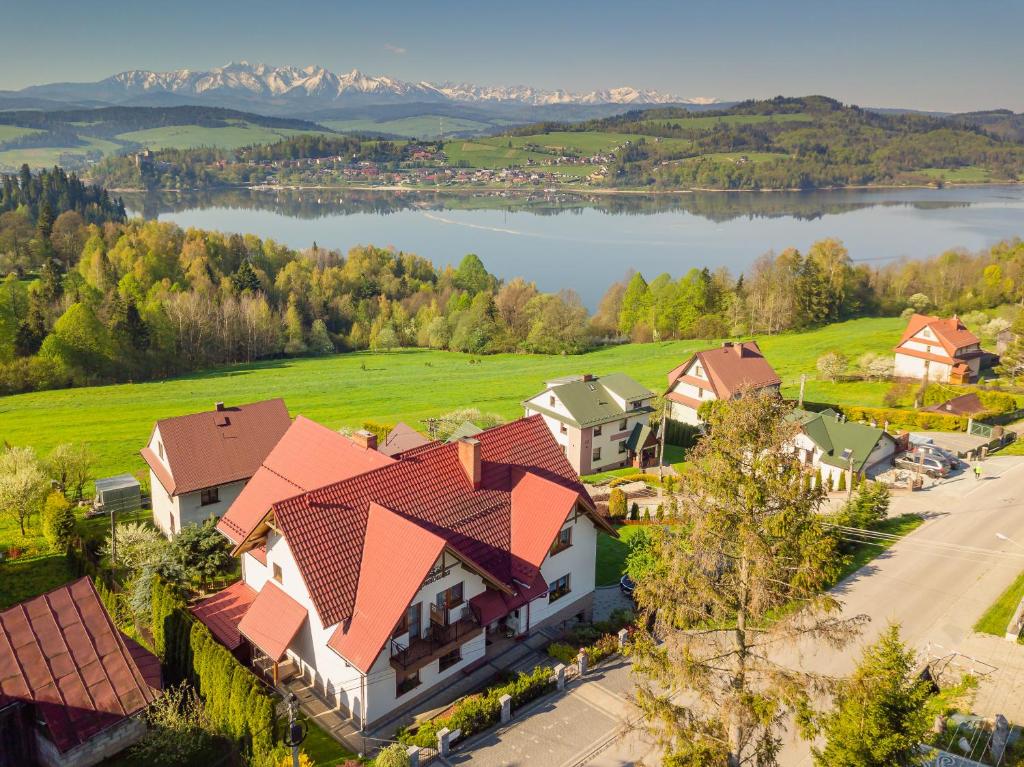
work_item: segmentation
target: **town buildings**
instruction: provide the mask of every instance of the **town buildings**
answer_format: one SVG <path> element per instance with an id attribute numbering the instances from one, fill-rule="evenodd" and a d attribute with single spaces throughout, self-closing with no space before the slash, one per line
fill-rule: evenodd
<path id="1" fill-rule="evenodd" d="M 290 419 L 283 400 L 275 399 L 237 406 L 227 406 L 221 402 L 211 411 L 159 420 L 155 425 L 148 444 L 140 453 L 150 468 L 152 506 L 154 523 L 167 537 L 173 537 L 186 525 L 200 523 L 211 516 L 220 517 L 237 497 L 268 454 L 289 427 Z"/>
<path id="2" fill-rule="evenodd" d="M 649 424 L 655 394 L 625 374 L 617 373 L 598 377 L 588 374 L 549 381 L 542 392 L 523 402 L 526 416 L 540 415 L 575 471 L 581 475 L 589 474 L 630 465 L 645 465 L 656 458 L 656 444 Z"/>
<path id="3" fill-rule="evenodd" d="M 371 441 L 359 444 L 299 417 L 218 525 L 243 561 L 243 584 L 217 597 L 222 605 L 200 604 L 195 612 L 226 645 L 249 643 L 258 663 L 269 663 L 277 676 L 288 666 L 304 676 L 322 696 L 364 728 L 414 704 L 464 670 L 482 661 L 505 637 L 527 635 L 548 624 L 589 617 L 593 598 L 598 529 L 616 534 L 598 514 L 542 417 L 536 415 L 450 443 L 433 442 L 389 458 L 373 449 Z"/>
<path id="4" fill-rule="evenodd" d="M 981 348 L 978 337 L 971 333 L 957 316 L 946 319 L 914 313 L 910 318 L 907 327 L 895 349 L 894 375 L 898 377 L 920 379 L 944 383 L 963 384 L 977 380 L 984 353 Z"/>
<path id="5" fill-rule="evenodd" d="M 820 471 L 823 482 L 827 488 L 837 488 L 841 474 L 846 473 L 847 487 L 852 487 L 852 472 L 870 479 L 891 468 L 897 445 L 896 439 L 882 429 L 860 423 L 850 422 L 834 410 L 827 409 L 816 413 L 799 410 L 794 411 L 793 417 L 799 425 L 800 431 L 794 441 L 794 447 L 802 463 L 812 470 Z"/>
<path id="6" fill-rule="evenodd" d="M 756 341 L 742 342 L 726 342 L 720 347 L 697 352 L 668 374 L 668 387 L 665 393 L 667 419 L 697 427 L 702 421 L 699 411 L 702 404 L 710 401 L 736 398 L 743 393 L 777 392 L 781 384 L 780 378 L 764 357 Z"/>

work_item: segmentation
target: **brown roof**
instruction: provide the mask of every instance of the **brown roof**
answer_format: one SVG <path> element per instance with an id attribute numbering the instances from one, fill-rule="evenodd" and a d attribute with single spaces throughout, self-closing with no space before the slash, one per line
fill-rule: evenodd
<path id="1" fill-rule="evenodd" d="M 159 420 L 157 424 L 170 472 L 166 471 L 160 461 L 147 446 L 141 453 L 169 494 L 175 495 L 251 478 L 291 424 L 287 409 L 282 398 Z"/>
<path id="2" fill-rule="evenodd" d="M 540 512 L 527 506 L 541 502 L 560 525 L 569 511 L 561 503 L 570 495 L 579 501 L 598 525 L 608 526 L 596 514 L 583 487 L 540 415 L 482 431 L 478 436 L 482 462 L 481 485 L 474 489 L 459 460 L 459 443 L 435 444 L 389 465 L 275 504 L 272 511 L 299 567 L 322 623 L 329 626 L 353 616 L 361 573 L 369 563 L 364 563 L 364 541 L 371 504 L 376 504 L 439 536 L 457 557 L 481 572 L 495 585 L 510 592 L 518 591 L 515 580 L 530 584 L 539 565 L 532 539 L 527 535 L 520 547 L 518 519 L 532 519 Z M 550 546 L 557 528 L 551 528 Z"/>
<path id="3" fill-rule="evenodd" d="M 703 388 L 709 388 L 708 383 L 718 399 L 728 399 L 744 389 L 755 389 L 781 385 L 781 379 L 764 357 L 756 341 L 746 342 L 726 342 L 721 347 L 697 352 L 668 375 L 669 391 L 681 379 L 695 357 L 699 360 L 709 380 L 699 382 Z"/>
<path id="4" fill-rule="evenodd" d="M 383 443 L 378 446 L 378 450 L 385 455 L 394 457 L 406 451 L 429 444 L 429 440 L 417 431 L 403 422 L 399 422 L 389 433 Z"/>
<path id="5" fill-rule="evenodd" d="M 256 598 L 257 592 L 243 581 L 239 581 L 192 606 L 190 610 L 200 622 L 207 626 L 213 636 L 230 650 L 235 650 L 242 644 L 242 638 L 239 632 L 238 625 Z"/>
<path id="6" fill-rule="evenodd" d="M 969 393 L 951 399 L 945 402 L 922 408 L 925 412 L 947 413 L 957 415 L 965 415 L 969 416 L 982 412 L 986 409 L 980 400 L 978 394 L 974 393 Z"/>
<path id="7" fill-rule="evenodd" d="M 13 702 L 32 703 L 46 723 L 50 738 L 61 753 L 85 742 L 100 732 L 141 711 L 154 700 L 160 688 L 159 661 L 147 651 L 120 634 L 102 605 L 91 581 L 83 578 L 0 612 L 0 707 Z"/>
<path id="8" fill-rule="evenodd" d="M 978 337 L 969 331 L 956 314 L 950 318 L 942 318 L 914 313 L 910 318 L 906 329 L 901 338 L 897 348 L 913 337 L 925 327 L 930 328 L 949 356 L 954 357 L 959 349 L 980 343 Z M 909 350 L 899 349 L 904 353 Z"/>

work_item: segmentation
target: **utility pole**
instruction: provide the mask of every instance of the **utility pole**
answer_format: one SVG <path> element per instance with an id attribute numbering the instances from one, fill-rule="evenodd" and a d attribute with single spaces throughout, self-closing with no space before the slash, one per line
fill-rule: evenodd
<path id="1" fill-rule="evenodd" d="M 300 745 L 305 740 L 307 732 L 306 725 L 297 719 L 298 710 L 299 706 L 297 697 L 294 693 L 290 693 L 287 700 L 289 712 L 289 725 L 288 734 L 284 742 L 285 745 L 291 748 L 292 754 L 292 767 L 300 767 Z"/>
<path id="2" fill-rule="evenodd" d="M 799 399 L 798 404 L 798 408 L 802 409 L 803 408 L 805 389 L 806 378 L 806 374 L 801 374 L 800 383 Z"/>

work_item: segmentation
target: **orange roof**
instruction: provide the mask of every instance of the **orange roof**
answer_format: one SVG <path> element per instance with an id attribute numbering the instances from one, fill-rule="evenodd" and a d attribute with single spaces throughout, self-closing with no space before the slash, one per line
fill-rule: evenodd
<path id="1" fill-rule="evenodd" d="M 343 435 L 302 416 L 297 416 L 241 493 L 218 523 L 218 529 L 237 545 L 242 543 L 259 524 L 273 504 L 304 492 L 358 475 L 370 470 L 393 463 L 393 459 L 374 450 L 362 447 Z"/>
<path id="2" fill-rule="evenodd" d="M 923 328 L 928 327 L 949 355 L 954 357 L 959 349 L 980 343 L 978 337 L 969 331 L 956 314 L 950 318 L 942 318 L 914 313 L 910 318 L 898 345 L 901 346 L 920 332 Z"/>
<path id="3" fill-rule="evenodd" d="M 307 617 L 307 609 L 290 597 L 272 581 L 267 581 L 262 588 L 238 625 L 238 631 L 275 662 L 282 658 L 292 640 Z"/>
<path id="4" fill-rule="evenodd" d="M 239 581 L 192 606 L 190 610 L 197 619 L 208 627 L 215 638 L 229 649 L 233 650 L 240 646 L 242 641 L 238 626 L 257 596 L 257 592 L 243 581 Z"/>
<path id="5" fill-rule="evenodd" d="M 340 623 L 327 645 L 363 672 L 367 673 L 395 626 L 421 586 L 426 575 L 446 547 L 445 540 L 436 534 L 376 503 L 371 503 L 364 538 L 362 564 L 355 604 L 351 621 Z"/>
<path id="6" fill-rule="evenodd" d="M 697 352 L 681 365 L 669 373 L 668 378 L 670 391 L 696 358 L 699 360 L 708 378 L 707 382 L 701 381 L 701 385 L 712 390 L 718 399 L 728 399 L 744 389 L 756 389 L 781 385 L 781 379 L 764 357 L 756 341 L 746 342 L 727 342 L 720 347 Z"/>
<path id="7" fill-rule="evenodd" d="M 531 583 L 563 524 L 579 498 L 575 490 L 546 479 L 528 470 L 523 472 L 513 486 L 511 493 L 511 549 L 512 559 L 510 567 L 513 578 L 524 585 Z"/>
<path id="8" fill-rule="evenodd" d="M 142 450 L 143 457 L 154 471 L 169 494 L 176 495 L 250 478 L 270 451 L 289 427 L 289 414 L 282 399 L 275 399 L 237 406 L 230 406 L 210 411 L 158 420 L 155 428 L 159 430 L 170 472 L 162 471 L 162 464 L 147 447 Z"/>

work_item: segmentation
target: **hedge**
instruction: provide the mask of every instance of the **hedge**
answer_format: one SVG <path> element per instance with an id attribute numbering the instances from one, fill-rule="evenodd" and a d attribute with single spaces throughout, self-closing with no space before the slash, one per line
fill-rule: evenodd
<path id="1" fill-rule="evenodd" d="M 455 704 L 451 714 L 422 723 L 414 733 L 407 730 L 398 731 L 398 740 L 407 745 L 416 745 L 422 747 L 432 747 L 436 745 L 438 732 L 442 729 L 460 730 L 460 737 L 465 738 L 485 730 L 499 722 L 501 713 L 501 697 L 507 694 L 513 699 L 511 703 L 513 710 L 541 696 L 553 686 L 551 669 L 539 665 L 529 674 L 522 672 L 514 679 L 506 683 L 492 687 L 480 695 L 466 697 Z"/>
<path id="2" fill-rule="evenodd" d="M 895 408 L 876 408 L 857 406 L 841 406 L 842 413 L 851 421 L 874 421 L 881 428 L 887 421 L 890 426 L 925 430 L 966 431 L 968 422 L 968 417 L 942 413 L 937 413 Z"/>

